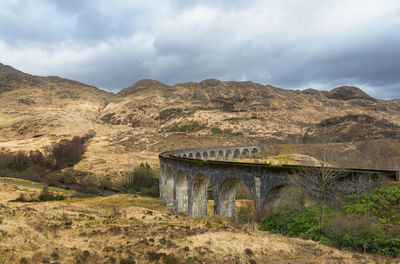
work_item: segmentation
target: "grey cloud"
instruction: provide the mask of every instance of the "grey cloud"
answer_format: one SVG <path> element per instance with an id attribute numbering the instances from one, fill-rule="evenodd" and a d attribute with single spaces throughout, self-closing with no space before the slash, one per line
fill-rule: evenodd
<path id="1" fill-rule="evenodd" d="M 373 0 L 357 0 L 339 4 L 335 0 L 299 2 L 290 0 L 283 2 L 254 0 L 250 1 L 172 1 L 160 0 L 136 1 L 76 0 L 36 1 L 28 0 L 0 4 L 0 61 L 25 71 L 43 75 L 58 75 L 80 81 L 113 91 L 117 91 L 143 78 L 152 78 L 169 84 L 213 78 L 225 80 L 249 80 L 285 88 L 298 89 L 312 87 L 328 89 L 341 85 L 354 85 L 367 88 L 372 95 L 381 98 L 400 98 L 400 36 L 397 32 L 400 25 L 400 4 L 392 0 L 382 0 L 379 5 Z"/>

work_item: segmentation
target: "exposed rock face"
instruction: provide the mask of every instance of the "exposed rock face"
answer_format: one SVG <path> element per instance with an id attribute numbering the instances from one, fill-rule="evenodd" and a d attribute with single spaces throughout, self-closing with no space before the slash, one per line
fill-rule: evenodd
<path id="1" fill-rule="evenodd" d="M 329 141 L 337 142 L 356 141 L 387 138 L 400 140 L 400 126 L 392 123 L 386 120 L 377 120 L 379 119 L 363 114 L 360 115 L 346 115 L 346 116 L 330 118 L 322 121 L 309 131 L 313 138 L 320 138 L 329 139 Z"/>
<path id="2" fill-rule="evenodd" d="M 336 117 L 327 119 L 317 124 L 317 127 L 322 127 L 340 124 L 340 123 L 354 121 L 358 123 L 369 124 L 370 124 L 376 120 L 372 117 L 367 115 L 345 115 L 347 116 L 340 117 Z"/>
<path id="3" fill-rule="evenodd" d="M 352 86 L 342 86 L 325 93 L 326 97 L 332 99 L 342 100 L 346 101 L 356 99 L 360 99 L 367 100 L 376 101 L 376 99 L 370 96 L 360 89 L 356 87 Z"/>

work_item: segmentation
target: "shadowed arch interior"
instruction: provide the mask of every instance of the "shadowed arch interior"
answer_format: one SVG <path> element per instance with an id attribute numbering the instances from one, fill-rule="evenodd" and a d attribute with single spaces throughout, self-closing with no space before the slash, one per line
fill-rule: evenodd
<path id="1" fill-rule="evenodd" d="M 193 159 L 193 154 L 191 153 L 189 153 L 188 158 Z"/>
<path id="2" fill-rule="evenodd" d="M 249 150 L 248 149 L 244 149 L 242 153 L 242 157 L 247 158 L 251 157 L 249 155 Z"/>
<path id="3" fill-rule="evenodd" d="M 231 150 L 227 150 L 225 154 L 225 160 L 232 160 L 232 151 Z"/>
<path id="4" fill-rule="evenodd" d="M 234 151 L 233 158 L 236 159 L 240 159 L 241 158 L 241 154 L 239 149 L 237 149 Z"/>
<path id="5" fill-rule="evenodd" d="M 201 153 L 199 152 L 197 152 L 196 155 L 196 159 L 202 159 Z"/>
<path id="6" fill-rule="evenodd" d="M 280 207 L 302 207 L 308 204 L 312 204 L 313 202 L 310 197 L 301 187 L 293 185 L 288 184 L 286 185 L 280 185 L 275 187 L 269 191 L 267 195 L 263 198 L 262 208 L 264 215 L 271 213 L 276 209 Z"/>
<path id="7" fill-rule="evenodd" d="M 216 155 L 215 151 L 211 151 L 210 154 L 210 158 L 211 160 L 215 160 L 216 159 Z"/>
<path id="8" fill-rule="evenodd" d="M 172 206 L 174 202 L 174 191 L 173 193 L 174 187 L 174 181 L 171 169 L 169 167 L 166 169 L 165 180 L 165 197 L 166 205 L 168 206 Z"/>
<path id="9" fill-rule="evenodd" d="M 188 211 L 188 184 L 187 179 L 185 173 L 181 170 L 179 170 L 176 176 L 175 197 L 176 195 L 176 211 L 179 212 L 183 212 Z"/>
<path id="10" fill-rule="evenodd" d="M 208 154 L 205 150 L 205 152 L 203 152 L 203 158 L 204 160 L 208 160 Z"/>
<path id="11" fill-rule="evenodd" d="M 224 159 L 224 155 L 223 150 L 220 150 L 218 151 L 217 160 L 222 161 Z"/>
<path id="12" fill-rule="evenodd" d="M 209 183 L 208 179 L 206 178 L 204 174 L 200 173 L 198 173 L 195 177 L 193 181 L 192 190 L 192 195 L 191 199 L 192 203 L 191 210 L 191 214 L 189 214 L 193 217 L 200 217 L 207 216 L 208 214 L 208 202 L 207 191 Z"/>
<path id="13" fill-rule="evenodd" d="M 220 189 L 218 207 L 220 215 L 230 217 L 234 215 L 236 210 L 235 211 L 235 206 L 236 194 L 237 188 L 240 182 L 240 180 L 235 178 L 231 178 L 231 179 L 226 180 L 222 185 Z"/>
<path id="14" fill-rule="evenodd" d="M 258 152 L 257 148 L 253 148 L 251 152 L 251 156 L 254 157 Z"/>
<path id="15" fill-rule="evenodd" d="M 185 154 L 183 154 L 183 158 L 187 158 L 187 155 Z"/>

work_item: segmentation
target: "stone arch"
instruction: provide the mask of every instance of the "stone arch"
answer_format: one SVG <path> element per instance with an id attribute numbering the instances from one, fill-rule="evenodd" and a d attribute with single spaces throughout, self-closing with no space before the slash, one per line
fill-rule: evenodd
<path id="1" fill-rule="evenodd" d="M 187 155 L 185 154 L 183 154 L 183 158 L 187 158 Z"/>
<path id="2" fill-rule="evenodd" d="M 235 178 L 230 178 L 223 183 L 219 190 L 218 204 L 218 208 L 217 209 L 220 215 L 230 217 L 234 215 L 235 215 L 236 207 L 235 209 L 236 191 L 238 186 L 241 181 L 239 179 Z M 252 198 L 254 201 L 254 196 L 252 193 Z M 244 185 L 248 188 L 248 187 L 245 183 Z"/>
<path id="3" fill-rule="evenodd" d="M 299 186 L 290 184 L 281 184 L 276 186 L 275 186 L 269 190 L 267 194 L 263 198 L 261 208 L 265 214 L 273 212 L 277 207 L 281 205 L 285 205 L 289 202 L 291 206 L 305 206 L 306 200 L 310 200 L 310 196 L 306 192 L 306 191 Z"/>
<path id="4" fill-rule="evenodd" d="M 204 160 L 208 160 L 208 154 L 205 150 L 203 153 L 203 158 Z"/>
<path id="5" fill-rule="evenodd" d="M 241 158 L 241 154 L 239 149 L 236 149 L 233 154 L 233 159 L 240 159 Z"/>
<path id="6" fill-rule="evenodd" d="M 253 148 L 251 152 L 251 156 L 253 157 L 258 153 L 258 149 L 257 148 Z"/>
<path id="7" fill-rule="evenodd" d="M 189 153 L 188 158 L 193 159 L 193 153 Z"/>
<path id="8" fill-rule="evenodd" d="M 232 160 L 232 151 L 231 150 L 227 150 L 225 154 L 225 160 Z"/>
<path id="9" fill-rule="evenodd" d="M 216 155 L 215 151 L 211 151 L 210 154 L 210 159 L 212 160 L 216 160 Z"/>
<path id="10" fill-rule="evenodd" d="M 208 186 L 209 182 L 205 175 L 201 173 L 198 173 L 193 180 L 192 190 L 191 195 L 191 209 L 190 216 L 195 218 L 200 217 L 207 216 L 208 214 L 208 199 L 207 194 Z"/>
<path id="11" fill-rule="evenodd" d="M 174 180 L 172 172 L 169 166 L 166 170 L 165 177 L 165 201 L 167 206 L 173 206 L 174 202 Z"/>
<path id="12" fill-rule="evenodd" d="M 202 156 L 200 152 L 197 152 L 196 155 L 196 159 L 202 159 Z"/>
<path id="13" fill-rule="evenodd" d="M 188 183 L 187 178 L 183 170 L 179 170 L 177 173 L 176 177 L 175 192 L 175 211 L 178 212 L 183 212 L 188 211 Z"/>
<path id="14" fill-rule="evenodd" d="M 242 152 L 242 157 L 247 158 L 249 158 L 250 157 L 249 152 L 249 151 L 246 147 Z"/>
<path id="15" fill-rule="evenodd" d="M 219 150 L 217 156 L 217 160 L 222 161 L 224 160 L 224 155 L 223 150 Z"/>

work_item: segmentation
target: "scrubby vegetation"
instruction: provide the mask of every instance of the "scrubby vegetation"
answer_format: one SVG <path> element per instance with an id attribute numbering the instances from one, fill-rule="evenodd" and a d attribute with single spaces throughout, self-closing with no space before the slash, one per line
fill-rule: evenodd
<path id="1" fill-rule="evenodd" d="M 206 126 L 201 125 L 196 121 L 195 121 L 185 125 L 178 127 L 174 127 L 167 130 L 167 132 L 192 132 L 202 130 L 206 128 Z"/>
<path id="2" fill-rule="evenodd" d="M 273 213 L 262 219 L 259 228 L 261 230 L 314 240 L 341 248 L 393 256 L 400 256 L 400 185 L 385 185 L 370 192 L 348 197 L 344 206 L 340 208 L 334 208 L 325 204 L 306 207 L 292 207 L 288 206 L 279 208 Z"/>
<path id="3" fill-rule="evenodd" d="M 126 183 L 123 187 L 123 191 L 131 193 L 137 193 L 153 197 L 159 197 L 159 180 L 156 175 L 156 172 L 152 169 L 148 163 L 142 163 L 137 166 L 131 171 L 126 174 Z"/>
<path id="4" fill-rule="evenodd" d="M 240 132 L 232 132 L 232 130 L 230 129 L 226 129 L 222 130 L 216 127 L 212 127 L 211 130 L 212 133 L 217 135 L 232 136 L 240 136 L 244 134 Z"/>

